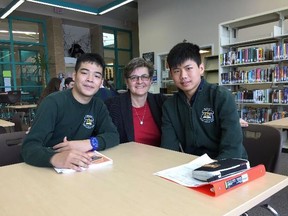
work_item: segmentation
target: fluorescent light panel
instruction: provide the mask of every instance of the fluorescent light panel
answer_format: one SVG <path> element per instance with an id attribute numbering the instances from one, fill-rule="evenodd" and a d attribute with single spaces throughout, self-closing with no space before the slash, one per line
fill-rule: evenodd
<path id="1" fill-rule="evenodd" d="M 35 32 L 21 31 L 12 31 L 13 34 L 26 34 L 31 35 L 32 34 L 37 35 L 40 33 Z M 9 31 L 5 30 L 0 30 L 0 33 L 9 33 Z"/>
<path id="2" fill-rule="evenodd" d="M 40 4 L 50 6 L 61 8 L 74 11 L 79 12 L 80 12 L 93 15 L 97 15 L 98 13 L 85 10 L 78 9 L 70 7 L 68 7 L 64 6 L 51 3 L 45 2 L 34 0 L 26 0 L 26 1 Z"/>
<path id="3" fill-rule="evenodd" d="M 27 2 L 31 2 L 44 5 L 61 8 L 78 12 L 80 12 L 93 15 L 96 15 L 99 13 L 91 11 L 83 9 L 84 10 L 73 7 L 70 7 L 62 5 L 55 3 L 43 1 L 31 0 L 26 0 Z M 23 3 L 26 1 L 24 0 L 17 0 L 19 1 L 14 0 L 11 4 L 12 5 L 9 10 L 6 11 L 0 18 L 3 19 L 4 19 L 17 8 Z M 99 14 L 103 15 L 104 14 L 115 9 L 124 5 L 128 3 L 134 1 L 132 0 L 127 0 L 115 5 L 114 5 L 110 7 L 107 5 L 108 7 L 101 12 Z M 7 7 L 8 9 L 10 5 L 8 5 Z M 105 6 L 102 8 L 106 8 Z M 15 4 L 14 1 L 16 2 Z"/>
<path id="4" fill-rule="evenodd" d="M 13 3 L 15 5 L 12 6 L 2 15 L 1 16 L 0 18 L 3 19 L 4 19 L 10 14 L 23 3 L 24 3 L 25 0 L 18 0 L 17 2 L 15 1 L 11 2 L 11 6 Z M 7 7 L 8 8 L 10 5 L 7 6 Z M 14 3 L 15 2 L 17 3 Z"/>
<path id="5" fill-rule="evenodd" d="M 201 50 L 201 48 L 199 53 L 201 54 L 208 53 L 211 51 L 207 50 Z"/>
<path id="6" fill-rule="evenodd" d="M 102 15 L 110 11 L 122 6 L 128 3 L 134 1 L 132 0 L 127 0 L 114 6 L 110 7 L 107 9 L 99 13 L 101 15 Z"/>

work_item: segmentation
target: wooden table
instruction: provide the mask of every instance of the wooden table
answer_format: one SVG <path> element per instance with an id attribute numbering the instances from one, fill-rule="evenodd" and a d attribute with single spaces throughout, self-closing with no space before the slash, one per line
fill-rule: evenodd
<path id="1" fill-rule="evenodd" d="M 280 119 L 279 119 L 263 123 L 265 125 L 271 126 L 276 128 L 280 130 L 281 134 L 281 138 L 282 148 L 284 152 L 288 152 L 288 141 L 287 137 L 288 121 L 288 117 Z"/>
<path id="2" fill-rule="evenodd" d="M 0 126 L 5 127 L 11 127 L 15 126 L 15 123 L 1 119 L 0 120 Z"/>
<path id="3" fill-rule="evenodd" d="M 6 108 L 19 110 L 20 109 L 32 109 L 37 107 L 37 104 L 24 104 L 22 105 L 10 105 L 6 106 Z"/>
<path id="4" fill-rule="evenodd" d="M 13 132 L 14 130 L 15 123 L 13 122 L 8 121 L 1 119 L 0 120 L 0 126 L 4 127 L 7 133 L 8 132 Z"/>
<path id="5" fill-rule="evenodd" d="M 35 167 L 22 163 L 4 167 L 0 167 L 0 201 L 1 205 L 0 215 L 11 216 L 27 214 L 31 216 L 49 216 L 53 215 L 70 216 L 86 215 L 129 216 L 188 216 L 195 215 L 232 216 L 239 215 L 276 193 L 288 185 L 288 177 L 270 173 L 218 197 L 212 197 L 154 175 L 155 172 L 189 162 L 195 158 L 195 156 L 140 144 L 126 143 L 102 152 L 114 160 L 113 165 L 84 171 L 79 173 L 58 174 L 51 168 L 43 168 Z"/>
<path id="6" fill-rule="evenodd" d="M 280 119 L 279 119 L 263 123 L 263 124 L 275 127 L 276 128 L 284 129 L 288 129 L 288 117 Z"/>
<path id="7" fill-rule="evenodd" d="M 25 104 L 21 105 L 9 105 L 5 107 L 9 110 L 10 109 L 11 109 L 15 110 L 19 112 L 21 111 L 26 113 L 27 119 L 27 125 L 30 126 L 31 126 L 31 124 L 33 120 L 33 116 L 32 112 L 33 112 L 32 110 L 37 108 L 37 104 Z"/>

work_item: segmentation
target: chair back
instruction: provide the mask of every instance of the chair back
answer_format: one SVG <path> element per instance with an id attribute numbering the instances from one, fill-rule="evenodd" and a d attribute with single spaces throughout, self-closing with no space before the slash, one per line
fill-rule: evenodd
<path id="1" fill-rule="evenodd" d="M 13 104 L 17 104 L 15 103 L 21 102 L 21 91 L 17 91 L 17 90 L 15 91 L 8 91 L 8 100 L 9 102 L 7 103 Z"/>
<path id="2" fill-rule="evenodd" d="M 266 125 L 256 125 L 250 124 L 247 128 L 243 128 L 243 144 L 247 152 L 249 161 L 251 166 L 255 166 L 261 164 L 263 164 L 268 172 L 277 172 L 277 167 L 278 161 L 281 151 L 281 134 L 279 130 L 273 127 Z"/>
<path id="3" fill-rule="evenodd" d="M 23 131 L 23 127 L 22 127 L 25 114 L 25 112 L 15 112 L 11 120 L 11 122 L 13 122 L 15 124 L 14 129 L 14 131 Z"/>
<path id="4" fill-rule="evenodd" d="M 26 134 L 25 130 L 20 132 L 14 132 L 2 134 L 0 134 L 0 166 L 3 166 L 18 163 L 23 162 L 23 160 L 21 154 L 21 146 Z"/>
<path id="5" fill-rule="evenodd" d="M 7 132 L 5 128 L 6 127 L 0 126 L 0 134 L 6 133 Z"/>
<path id="6" fill-rule="evenodd" d="M 0 103 L 4 104 L 8 104 L 9 103 L 8 94 L 0 94 Z"/>

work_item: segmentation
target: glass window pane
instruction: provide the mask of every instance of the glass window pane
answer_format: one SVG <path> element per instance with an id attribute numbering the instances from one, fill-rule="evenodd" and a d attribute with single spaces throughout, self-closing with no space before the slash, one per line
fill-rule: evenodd
<path id="1" fill-rule="evenodd" d="M 117 44 L 118 48 L 123 49 L 130 49 L 130 36 L 128 32 L 126 32 L 118 31 L 117 34 Z"/>
<path id="2" fill-rule="evenodd" d="M 108 65 L 105 69 L 105 80 L 108 80 L 106 81 L 110 80 L 114 80 L 114 67 L 110 67 Z"/>
<path id="3" fill-rule="evenodd" d="M 43 41 L 41 41 L 39 40 L 43 38 L 42 36 L 43 32 L 38 23 L 29 22 L 17 20 L 13 20 L 12 24 L 13 32 L 12 30 L 14 42 L 15 41 L 30 42 L 38 43 Z M 40 36 L 41 34 L 41 38 Z"/>
<path id="4" fill-rule="evenodd" d="M 3 40 L 10 40 L 9 35 L 8 21 L 7 19 L 5 20 L 1 20 L 0 25 L 0 39 Z"/>
<path id="5" fill-rule="evenodd" d="M 40 70 L 38 70 L 36 65 L 30 65 L 26 64 L 28 65 L 16 65 L 16 85 L 14 84 L 19 89 L 20 89 L 25 92 L 29 92 L 29 97 L 26 97 L 26 99 L 38 98 L 40 95 L 43 89 L 42 84 L 42 78 Z"/>
<path id="6" fill-rule="evenodd" d="M 21 78 L 21 85 L 23 85 L 24 80 L 25 82 L 24 86 L 25 85 L 31 84 L 31 82 L 35 85 L 41 85 L 44 79 L 45 80 L 46 79 L 45 74 L 46 73 L 47 75 L 47 66 L 49 63 L 49 61 L 47 61 L 42 53 L 44 53 L 44 51 L 43 47 L 37 46 L 31 46 L 29 50 L 27 47 L 19 49 L 17 53 L 17 59 L 20 59 L 21 63 L 21 67 L 17 65 L 17 71 L 16 69 L 17 77 Z"/>
<path id="7" fill-rule="evenodd" d="M 22 63 L 24 63 L 24 65 L 18 66 L 16 71 L 17 75 L 21 81 L 22 82 L 17 82 L 17 85 L 21 86 L 30 85 L 41 85 L 41 72 L 40 67 L 36 65 L 36 58 L 38 54 L 38 51 L 19 50 L 19 57 Z"/>
<path id="8" fill-rule="evenodd" d="M 20 61 L 23 62 L 30 62 L 34 60 L 38 53 L 38 51 L 32 50 L 27 50 L 21 49 L 20 51 L 19 49 Z"/>
<path id="9" fill-rule="evenodd" d="M 21 57 L 21 51 L 24 50 L 34 50 L 39 49 L 39 46 L 33 46 L 26 44 L 19 44 L 15 43 L 14 46 L 14 58 L 15 62 L 27 61 L 26 60 L 28 59 L 23 59 L 24 57 L 22 53 L 22 60 Z M 34 56 L 35 58 L 35 55 Z"/>
<path id="10" fill-rule="evenodd" d="M 128 64 L 128 63 L 131 59 L 130 55 L 132 54 L 128 51 L 118 51 L 118 64 L 123 66 L 124 65 Z"/>
<path id="11" fill-rule="evenodd" d="M 114 50 L 110 50 L 104 49 L 104 60 L 107 66 L 108 65 L 114 65 L 115 63 L 115 59 Z"/>
<path id="12" fill-rule="evenodd" d="M 38 53 L 44 53 L 44 47 L 35 45 L 21 44 L 15 44 L 14 49 L 14 56 L 15 62 L 24 62 L 35 63 L 36 55 L 37 57 Z M 45 62 L 44 60 L 43 62 Z M 48 63 L 47 61 L 46 63 Z"/>
<path id="13" fill-rule="evenodd" d="M 126 89 L 126 87 L 124 79 L 124 66 L 119 66 L 118 71 L 118 73 L 116 75 L 116 84 L 118 89 Z"/>
<path id="14" fill-rule="evenodd" d="M 103 32 L 103 46 L 105 47 L 114 48 L 115 44 L 115 41 L 114 32 L 111 30 L 104 29 Z"/>
<path id="15" fill-rule="evenodd" d="M 0 62 L 9 62 L 11 61 L 10 58 L 11 57 L 10 48 L 9 44 L 4 43 L 0 43 Z"/>
<path id="16" fill-rule="evenodd" d="M 36 56 L 44 56 L 45 48 L 43 38 L 45 40 L 42 22 L 37 22 L 23 21 L 11 19 L 12 23 L 12 35 L 9 36 L 8 31 L 9 29 L 7 20 L 0 21 L 0 91 L 8 91 L 14 89 L 21 89 L 24 91 L 33 92 L 33 98 L 37 98 L 42 91 L 42 85 L 45 80 L 43 76 L 48 74 L 47 68 L 49 61 L 47 58 L 41 57 L 41 61 L 38 65 Z M 39 45 L 36 43 L 42 43 Z"/>

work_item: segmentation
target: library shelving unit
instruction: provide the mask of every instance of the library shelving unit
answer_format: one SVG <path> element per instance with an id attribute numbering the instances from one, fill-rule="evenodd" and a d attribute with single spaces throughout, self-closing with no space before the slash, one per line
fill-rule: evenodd
<path id="1" fill-rule="evenodd" d="M 216 83 L 217 85 L 219 80 L 218 77 L 218 55 L 210 55 L 212 56 L 208 56 L 204 57 L 204 59 L 205 71 L 204 76 L 207 81 L 211 83 Z"/>
<path id="2" fill-rule="evenodd" d="M 219 24 L 219 59 L 218 66 L 219 72 L 218 74 L 219 84 L 227 87 L 235 95 L 235 99 L 238 105 L 240 117 L 251 123 L 261 123 L 281 118 L 288 116 L 288 30 L 288 8 L 279 9 L 241 18 Z"/>

